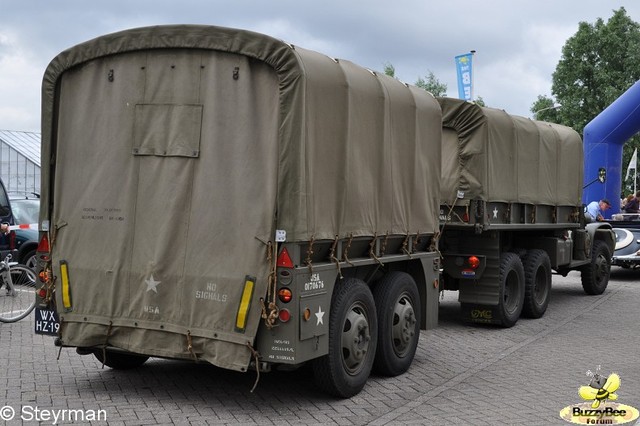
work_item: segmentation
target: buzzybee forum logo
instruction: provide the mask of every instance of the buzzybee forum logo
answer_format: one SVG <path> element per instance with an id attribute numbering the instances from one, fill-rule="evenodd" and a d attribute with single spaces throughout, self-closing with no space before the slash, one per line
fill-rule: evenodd
<path id="1" fill-rule="evenodd" d="M 600 374 L 600 366 L 598 366 L 595 373 L 589 370 L 586 374 L 591 378 L 589 384 L 580 386 L 578 390 L 578 394 L 585 402 L 568 406 L 564 408 L 560 411 L 561 418 L 567 421 L 575 424 L 590 425 L 612 425 L 628 423 L 637 419 L 640 414 L 636 408 L 616 402 L 612 402 L 618 400 L 618 394 L 616 393 L 621 386 L 621 377 L 616 373 L 611 373 L 607 376 Z"/>

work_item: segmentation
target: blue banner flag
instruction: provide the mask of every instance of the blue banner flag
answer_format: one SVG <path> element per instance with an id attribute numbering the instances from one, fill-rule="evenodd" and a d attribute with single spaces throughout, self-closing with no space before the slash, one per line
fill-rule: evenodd
<path id="1" fill-rule="evenodd" d="M 455 56 L 456 67 L 457 71 L 458 85 L 459 99 L 463 99 L 468 101 L 472 100 L 472 63 L 473 53 L 468 53 L 466 54 Z"/>

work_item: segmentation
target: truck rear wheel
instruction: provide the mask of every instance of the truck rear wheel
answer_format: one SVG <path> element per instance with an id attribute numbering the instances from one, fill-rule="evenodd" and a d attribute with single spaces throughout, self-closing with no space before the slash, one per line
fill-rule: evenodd
<path id="1" fill-rule="evenodd" d="M 582 285 L 585 292 L 590 295 L 598 295 L 603 293 L 608 285 L 612 256 L 609 248 L 605 242 L 601 240 L 595 240 L 592 247 L 591 262 L 580 269 Z"/>
<path id="2" fill-rule="evenodd" d="M 335 396 L 347 398 L 359 393 L 365 385 L 372 368 L 376 350 L 377 336 L 377 323 L 375 306 L 372 294 L 368 286 L 361 280 L 353 278 L 347 278 L 336 283 L 332 298 L 329 322 L 329 347 L 328 354 L 314 360 L 313 368 L 316 384 L 325 391 Z"/>
<path id="3" fill-rule="evenodd" d="M 94 352 L 94 356 L 103 364 L 113 369 L 120 370 L 126 370 L 136 368 L 144 364 L 150 357 L 146 356 L 131 354 L 98 349 Z"/>
<path id="4" fill-rule="evenodd" d="M 499 286 L 500 284 L 498 308 L 498 323 L 504 327 L 510 327 L 514 325 L 519 318 L 523 308 L 525 292 L 524 283 L 524 271 L 522 263 L 518 255 L 514 253 L 507 252 L 502 254 L 500 261 Z"/>
<path id="5" fill-rule="evenodd" d="M 548 306 L 550 297 L 552 280 L 551 275 L 551 264 L 548 254 L 543 250 L 535 249 L 527 252 L 523 262 L 525 282 L 525 295 L 522 316 L 530 318 L 539 318 L 543 316 Z"/>
<path id="6" fill-rule="evenodd" d="M 420 331 L 420 301 L 416 283 L 409 274 L 402 272 L 390 272 L 375 286 L 373 294 L 376 306 L 378 325 L 378 336 L 376 354 L 374 364 L 374 371 L 389 376 L 397 376 L 407 371 L 413 360 L 418 343 Z"/>

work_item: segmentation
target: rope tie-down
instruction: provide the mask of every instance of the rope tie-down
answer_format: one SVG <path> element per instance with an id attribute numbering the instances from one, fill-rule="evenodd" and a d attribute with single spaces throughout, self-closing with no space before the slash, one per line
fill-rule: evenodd
<path id="1" fill-rule="evenodd" d="M 270 240 L 267 244 L 267 254 L 266 258 L 269 265 L 269 270 L 266 301 L 265 298 L 260 297 L 261 311 L 261 317 L 264 321 L 267 328 L 270 329 L 274 327 L 278 314 L 278 308 L 276 304 L 276 289 L 277 279 L 275 257 L 273 254 L 273 244 Z"/>
<path id="2" fill-rule="evenodd" d="M 190 330 L 187 330 L 187 336 L 186 334 L 187 342 L 187 348 L 188 352 L 190 352 L 193 357 L 195 362 L 198 362 L 198 359 L 196 353 L 194 352 L 193 345 L 192 336 Z"/>
<path id="3" fill-rule="evenodd" d="M 102 369 L 104 369 L 106 358 L 107 360 L 106 349 L 108 345 L 108 341 L 111 336 L 112 329 L 113 323 L 114 322 L 110 321 L 108 326 L 104 343 L 102 346 Z"/>
<path id="4" fill-rule="evenodd" d="M 340 263 L 339 259 L 335 256 L 339 237 L 338 235 L 335 235 L 335 238 L 331 248 L 329 256 L 331 261 L 335 263 L 337 268 L 338 274 L 340 279 L 344 278 L 341 271 Z"/>

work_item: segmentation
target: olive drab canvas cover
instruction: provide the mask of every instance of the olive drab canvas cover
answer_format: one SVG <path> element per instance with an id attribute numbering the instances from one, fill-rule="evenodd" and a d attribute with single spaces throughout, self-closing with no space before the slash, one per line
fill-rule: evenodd
<path id="1" fill-rule="evenodd" d="M 535 204 L 555 206 L 581 206 L 583 170 L 583 146 L 579 134 L 572 129 L 558 124 L 537 121 L 508 114 L 502 110 L 483 107 L 461 100 L 449 98 L 438 98 L 443 113 L 443 138 L 441 196 L 442 203 L 453 203 L 457 198 L 482 200 L 496 202 Z"/>
<path id="2" fill-rule="evenodd" d="M 153 356 L 202 359 L 225 368 L 247 370 L 257 332 L 270 269 L 274 263 L 272 250 L 275 230 L 285 230 L 288 242 L 383 234 L 433 233 L 436 229 L 440 167 L 441 112 L 439 104 L 429 93 L 368 70 L 252 32 L 210 26 L 161 26 L 129 30 L 97 38 L 60 53 L 48 66 L 43 81 L 42 128 L 43 185 L 41 221 L 49 221 L 53 270 L 57 277 L 61 262 L 68 266 L 70 298 L 68 310 L 56 292 L 63 345 L 84 347 L 106 345 Z M 238 310 L 245 280 L 256 280 L 245 327 L 237 327 Z"/>

